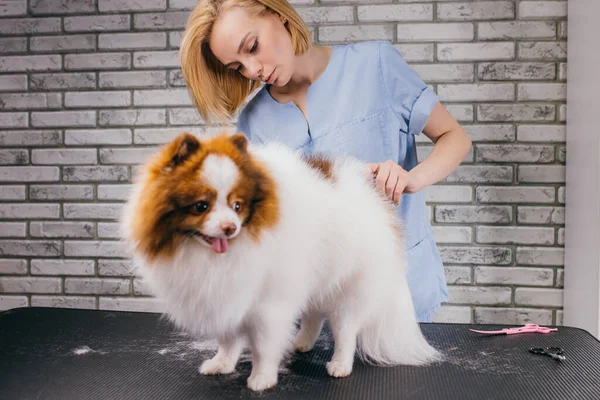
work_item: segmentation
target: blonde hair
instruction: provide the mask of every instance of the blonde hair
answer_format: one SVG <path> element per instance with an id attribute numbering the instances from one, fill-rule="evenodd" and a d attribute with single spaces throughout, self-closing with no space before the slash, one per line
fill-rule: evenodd
<path id="1" fill-rule="evenodd" d="M 293 7 L 285 0 L 199 0 L 189 17 L 180 48 L 180 57 L 182 73 L 192 98 L 193 103 L 205 121 L 210 121 L 215 117 L 224 121 L 228 120 L 243 103 L 251 92 L 260 86 L 260 82 L 250 80 L 234 70 L 226 68 L 214 55 L 209 46 L 209 39 L 214 24 L 221 12 L 233 7 L 243 7 L 255 15 L 261 15 L 271 10 L 287 20 L 285 25 L 290 34 L 294 51 L 296 55 L 302 54 L 308 50 L 311 44 L 310 32 L 301 18 Z"/>

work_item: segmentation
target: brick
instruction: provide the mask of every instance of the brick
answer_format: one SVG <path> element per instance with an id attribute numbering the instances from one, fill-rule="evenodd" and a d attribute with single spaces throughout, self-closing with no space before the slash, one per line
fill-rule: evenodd
<path id="1" fill-rule="evenodd" d="M 443 223 L 508 223 L 512 221 L 512 208 L 509 206 L 474 206 L 452 205 L 439 205 L 435 207 L 435 221 Z"/>
<path id="2" fill-rule="evenodd" d="M 411 66 L 425 82 L 445 82 L 468 81 L 474 81 L 474 68 L 472 64 L 416 64 Z"/>
<path id="3" fill-rule="evenodd" d="M 182 30 L 177 32 L 169 32 L 169 35 L 168 42 L 171 49 L 176 49 L 180 48 L 181 41 L 182 41 L 183 34 Z"/>
<path id="4" fill-rule="evenodd" d="M 130 126 L 141 126 L 162 125 L 166 125 L 166 111 L 163 109 L 136 109 L 132 110 L 101 110 L 100 112 L 99 121 L 100 125 L 113 126 L 119 126 L 123 125 Z M 131 143 L 131 138 L 128 142 Z"/>
<path id="5" fill-rule="evenodd" d="M 0 237 L 26 237 L 26 223 L 22 222 L 0 222 Z M 0 206 L 0 213 L 2 212 L 2 208 Z"/>
<path id="6" fill-rule="evenodd" d="M 7 150 L 0 149 L 0 165 L 23 165 L 29 163 L 29 155 L 27 149 L 5 149 Z"/>
<path id="7" fill-rule="evenodd" d="M 98 260 L 98 274 L 101 276 L 130 276 L 134 275 L 132 262 L 129 260 Z"/>
<path id="8" fill-rule="evenodd" d="M 30 222 L 30 235 L 33 237 L 56 238 L 93 238 L 94 234 L 94 224 L 89 222 L 67 222 L 62 221 L 58 222 Z M 70 204 L 65 204 L 64 207 L 70 206 Z"/>
<path id="9" fill-rule="evenodd" d="M 489 267 L 476 267 L 474 271 L 475 273 L 475 282 L 478 284 L 491 284 L 514 285 L 539 286 L 552 286 L 554 278 L 553 270 L 548 268 L 516 267 Z"/>
<path id="10" fill-rule="evenodd" d="M 471 268 L 467 266 L 444 266 L 446 280 L 448 284 L 467 284 L 471 283 Z"/>
<path id="11" fill-rule="evenodd" d="M 173 108 L 169 110 L 169 120 L 171 125 L 197 125 L 204 124 L 203 120 L 195 108 Z"/>
<path id="12" fill-rule="evenodd" d="M 510 142 L 515 140 L 515 128 L 513 125 L 495 124 L 487 124 L 483 125 L 465 125 L 464 128 L 473 142 L 492 141 Z"/>
<path id="13" fill-rule="evenodd" d="M 4 311 L 24 307 L 28 307 L 29 303 L 27 297 L 23 296 L 12 296 L 0 295 L 0 311 Z"/>
<path id="14" fill-rule="evenodd" d="M 514 18 L 515 12 L 514 7 L 514 3 L 510 1 L 497 1 L 464 2 L 460 3 L 437 4 L 437 14 L 438 20 L 480 20 L 503 19 L 510 19 Z"/>
<path id="15" fill-rule="evenodd" d="M 324 43 L 343 42 L 355 42 L 375 40 L 386 40 L 391 41 L 394 37 L 394 30 L 392 25 L 347 25 L 345 26 L 320 26 L 318 29 L 319 40 Z"/>
<path id="16" fill-rule="evenodd" d="M 554 161 L 554 146 L 530 145 L 511 145 L 507 144 L 497 145 L 489 145 L 477 144 L 477 156 L 476 161 L 481 162 L 525 162 L 546 163 Z"/>
<path id="17" fill-rule="evenodd" d="M 200 130 L 196 127 L 187 127 L 184 126 L 176 128 L 148 129 L 134 129 L 134 144 L 162 144 L 167 143 L 174 139 L 183 132 L 186 131 L 198 135 Z"/>
<path id="18" fill-rule="evenodd" d="M 554 80 L 556 76 L 556 69 L 554 63 L 533 62 L 509 62 L 489 63 L 485 62 L 478 65 L 478 77 L 482 80 Z"/>
<path id="19" fill-rule="evenodd" d="M 22 240 L 0 240 L 0 254 L 7 256 L 46 256 L 44 257 L 60 256 L 62 247 L 60 241 Z"/>
<path id="20" fill-rule="evenodd" d="M 519 165 L 517 174 L 519 182 L 529 182 L 552 183 L 561 183 L 565 182 L 565 166 L 559 165 L 540 166 L 536 165 Z"/>
<path id="21" fill-rule="evenodd" d="M 65 241 L 64 244 L 65 247 L 64 252 L 65 256 L 74 257 L 124 257 L 127 255 L 122 243 L 118 241 L 110 241 Z"/>
<path id="22" fill-rule="evenodd" d="M 481 183 L 489 183 L 493 182 L 502 183 L 513 182 L 513 170 L 512 166 L 502 166 L 480 165 L 474 166 L 462 165 L 458 167 L 442 181 L 447 182 L 458 182 Z"/>
<path id="23" fill-rule="evenodd" d="M 179 52 L 170 50 L 168 51 L 140 51 L 134 53 L 133 66 L 136 68 L 180 68 Z"/>
<path id="24" fill-rule="evenodd" d="M 94 260 L 75 260 L 71 259 L 67 260 L 43 259 L 35 259 L 31 261 L 31 273 L 34 275 L 94 275 L 95 271 L 95 264 Z"/>
<path id="25" fill-rule="evenodd" d="M 441 84 L 437 86 L 437 93 L 441 101 L 510 101 L 515 99 L 515 86 L 511 83 L 478 83 L 476 84 Z"/>
<path id="26" fill-rule="evenodd" d="M 99 297 L 99 310 L 107 310 L 135 312 L 142 312 L 163 313 L 165 310 L 164 305 L 155 298 L 144 298 L 122 297 Z"/>
<path id="27" fill-rule="evenodd" d="M 38 36 L 30 38 L 30 50 L 34 52 L 72 52 L 80 50 L 94 50 L 96 47 L 96 39 L 95 35 L 65 35 L 63 36 Z"/>
<path id="28" fill-rule="evenodd" d="M 100 34 L 98 40 L 98 48 L 102 50 L 113 49 L 166 49 L 167 45 L 167 36 L 165 32 L 144 32 L 142 33 L 128 33 Z"/>
<path id="29" fill-rule="evenodd" d="M 567 16 L 567 1 L 521 1 L 519 4 L 518 13 L 519 19 L 538 18 L 559 18 Z"/>
<path id="30" fill-rule="evenodd" d="M 31 185 L 29 195 L 31 200 L 90 200 L 94 198 L 93 186 L 89 185 Z"/>
<path id="31" fill-rule="evenodd" d="M 64 56 L 65 70 L 91 70 L 114 69 L 128 69 L 131 65 L 131 55 L 128 53 L 97 53 L 93 54 L 69 54 Z"/>
<path id="32" fill-rule="evenodd" d="M 533 265 L 556 266 L 564 266 L 564 249 L 560 248 L 530 247 L 517 247 L 516 254 L 516 263 L 524 265 Z"/>
<path id="33" fill-rule="evenodd" d="M 476 188 L 476 201 L 484 203 L 555 203 L 555 189 L 552 187 L 502 187 L 480 186 Z"/>
<path id="34" fill-rule="evenodd" d="M 83 145 L 124 145 L 132 143 L 132 134 L 130 129 L 98 129 L 96 130 L 66 130 L 65 135 L 65 145 L 74 145 L 78 146 Z"/>
<path id="35" fill-rule="evenodd" d="M 526 22 L 522 21 L 512 21 L 510 22 L 483 22 L 478 24 L 478 36 L 479 40 L 501 39 L 503 40 L 512 39 L 552 39 L 556 37 L 556 24 L 552 21 L 541 21 L 537 22 L 531 21 Z"/>
<path id="36" fill-rule="evenodd" d="M 566 145 L 559 145 L 561 146 L 557 146 L 557 153 L 556 157 L 558 162 L 563 163 L 563 164 L 566 163 Z"/>
<path id="37" fill-rule="evenodd" d="M 120 216 L 122 209 L 122 204 L 110 204 L 102 203 L 100 204 L 64 204 L 63 207 L 64 218 L 69 219 L 115 219 Z"/>
<path id="38" fill-rule="evenodd" d="M 134 279 L 133 282 L 133 292 L 135 296 L 151 296 L 152 294 L 150 288 L 146 285 L 142 279 Z"/>
<path id="39" fill-rule="evenodd" d="M 198 0 L 169 0 L 168 5 L 169 9 L 191 10 L 196 5 L 197 1 Z M 291 4 L 295 4 L 294 2 L 290 2 Z M 312 1 L 308 2 L 309 3 Z"/>
<path id="40" fill-rule="evenodd" d="M 560 21 L 559 26 L 560 30 L 559 31 L 559 39 L 567 39 L 568 37 L 568 22 L 566 21 Z"/>
<path id="41" fill-rule="evenodd" d="M 519 141 L 536 142 L 566 142 L 566 126 L 562 125 L 519 125 L 517 128 L 517 138 Z"/>
<path id="42" fill-rule="evenodd" d="M 440 246 L 439 249 L 442 260 L 445 264 L 485 264 L 506 265 L 511 263 L 512 257 L 512 252 L 510 248 L 500 247 L 489 247 L 473 246 L 469 247 L 447 246 Z"/>
<path id="43" fill-rule="evenodd" d="M 182 74 L 181 70 L 175 70 L 169 72 L 169 85 L 177 87 L 178 86 L 186 86 L 186 84 Z"/>
<path id="44" fill-rule="evenodd" d="M 166 86 L 166 75 L 165 71 L 133 71 L 131 72 L 114 72 L 100 73 L 100 79 L 99 88 L 133 88 L 164 87 Z"/>
<path id="45" fill-rule="evenodd" d="M 515 291 L 515 304 L 520 305 L 540 306 L 561 307 L 563 306 L 563 289 L 537 288 L 517 288 Z"/>
<path id="46" fill-rule="evenodd" d="M 565 207 L 536 207 L 520 206 L 517 207 L 518 223 L 527 224 L 565 224 Z"/>
<path id="47" fill-rule="evenodd" d="M 565 228 L 559 228 L 558 231 L 557 240 L 557 244 L 563 246 L 565 245 Z"/>
<path id="48" fill-rule="evenodd" d="M 31 113 L 31 123 L 33 127 L 59 127 L 63 128 L 68 127 L 94 127 L 96 124 L 96 111 L 54 111 L 52 112 L 35 112 Z"/>
<path id="49" fill-rule="evenodd" d="M 4 55 L 11 53 L 23 53 L 27 51 L 27 38 L 0 38 L 0 52 Z M 7 89 L 2 89 L 5 90 Z"/>
<path id="50" fill-rule="evenodd" d="M 65 293 L 70 294 L 101 294 L 126 295 L 130 293 L 130 281 L 126 279 L 96 278 L 65 278 Z"/>
<path id="51" fill-rule="evenodd" d="M 500 244 L 549 245 L 554 244 L 554 228 L 536 227 L 528 227 L 520 226 L 514 227 L 492 226 L 478 226 L 475 231 L 476 235 L 476 242 L 484 244 Z"/>
<path id="52" fill-rule="evenodd" d="M 186 11 L 165 11 L 167 12 L 155 13 L 144 13 L 134 14 L 134 29 L 145 30 L 160 30 L 181 29 L 185 28 L 190 13 Z"/>
<path id="53" fill-rule="evenodd" d="M 18 131 L 0 131 L 0 146 L 6 147 L 17 146 L 54 146 L 62 144 L 62 135 L 60 131 L 54 130 L 33 130 L 27 131 L 22 130 Z"/>
<path id="54" fill-rule="evenodd" d="M 96 85 L 96 78 L 94 73 L 55 73 L 53 74 L 32 74 L 30 78 L 30 86 L 32 90 L 42 90 L 65 89 L 93 89 Z"/>
<path id="55" fill-rule="evenodd" d="M 559 80 L 566 81 L 567 79 L 567 63 L 559 63 Z"/>
<path id="56" fill-rule="evenodd" d="M 11 112 L 3 113 L 0 112 L 0 128 L 27 128 L 29 123 L 28 114 L 23 112 L 15 113 Z"/>
<path id="57" fill-rule="evenodd" d="M 548 310 L 524 308 L 484 307 L 475 307 L 475 323 L 484 324 L 498 324 L 519 325 L 523 325 L 527 323 L 536 323 L 540 325 L 552 325 L 552 311 Z"/>
<path id="58" fill-rule="evenodd" d="M 27 0 L 9 0 L 0 2 L 0 17 L 13 16 L 25 16 L 27 13 Z"/>
<path id="59" fill-rule="evenodd" d="M 0 76 L 0 92 L 5 91 L 22 91 L 27 90 L 27 75 L 6 75 L 4 76 Z M 1 46 L 0 48 L 0 52 L 2 52 Z"/>
<path id="60" fill-rule="evenodd" d="M 25 200 L 26 197 L 25 186 L 17 185 L 0 185 L 0 201 L 21 200 Z"/>
<path id="61" fill-rule="evenodd" d="M 338 6 L 334 7 L 304 7 L 296 9 L 303 21 L 307 24 L 317 24 L 343 22 L 354 22 L 354 8 L 350 6 Z"/>
<path id="62" fill-rule="evenodd" d="M 566 104 L 563 104 L 559 106 L 559 121 L 564 122 L 566 121 L 567 117 L 566 112 L 567 114 L 567 109 Z"/>
<path id="63" fill-rule="evenodd" d="M 0 96 L 0 109 L 10 110 L 28 109 L 26 110 L 38 109 L 59 108 L 60 104 L 61 94 L 57 93 L 2 93 Z"/>
<path id="64" fill-rule="evenodd" d="M 61 279 L 57 278 L 46 278 L 24 277 L 0 277 L 0 293 L 61 293 Z"/>
<path id="65" fill-rule="evenodd" d="M 471 314 L 471 308 L 463 306 L 452 306 L 444 305 L 432 316 L 432 322 L 437 323 L 472 323 Z"/>
<path id="66" fill-rule="evenodd" d="M 59 181 L 59 169 L 56 167 L 44 167 L 22 166 L 13 166 L 9 167 L 0 167 L 0 182 L 32 182 L 55 181 Z"/>
<path id="67" fill-rule="evenodd" d="M 562 204 L 565 204 L 565 187 L 562 187 L 558 188 L 558 202 Z"/>
<path id="68" fill-rule="evenodd" d="M 30 9 L 33 15 L 59 14 L 94 12 L 94 0 L 30 0 Z"/>
<path id="69" fill-rule="evenodd" d="M 32 152 L 32 164 L 43 165 L 66 165 L 89 164 L 97 164 L 97 155 L 95 149 L 34 149 Z"/>
<path id="70" fill-rule="evenodd" d="M 519 43 L 518 55 L 520 59 L 526 60 L 531 59 L 554 60 L 567 58 L 567 42 L 523 42 Z"/>
<path id="71" fill-rule="evenodd" d="M 121 237 L 120 232 L 120 223 L 98 223 L 98 237 L 102 239 L 118 239 Z"/>
<path id="72" fill-rule="evenodd" d="M 432 185 L 424 189 L 424 194 L 426 202 L 471 202 L 473 195 L 473 190 L 470 186 L 448 185 L 441 185 Z"/>
<path id="73" fill-rule="evenodd" d="M 55 307 L 60 308 L 83 309 L 96 309 L 96 298 L 89 296 L 41 296 L 33 295 L 31 298 L 31 303 L 32 307 Z"/>
<path id="74" fill-rule="evenodd" d="M 57 33 L 61 32 L 61 18 L 15 18 L 7 19 L 3 18 L 0 27 L 0 35 L 20 35 L 29 34 L 52 33 Z"/>
<path id="75" fill-rule="evenodd" d="M 478 121 L 500 122 L 517 121 L 554 121 L 556 113 L 554 105 L 544 104 L 481 104 L 477 106 L 478 108 Z"/>
<path id="76" fill-rule="evenodd" d="M 165 89 L 163 90 L 136 90 L 134 93 L 134 106 L 191 106 L 191 100 L 187 89 Z"/>
<path id="77" fill-rule="evenodd" d="M 100 149 L 100 162 L 103 164 L 127 164 L 134 165 L 139 164 L 147 160 L 149 156 L 156 153 L 157 149 L 153 147 L 145 147 L 143 148 L 137 148 L 115 149 L 106 148 Z"/>
<path id="78" fill-rule="evenodd" d="M 73 108 L 104 107 L 123 107 L 131 105 L 131 94 L 127 91 L 92 91 L 88 92 L 69 92 L 65 93 L 65 106 Z"/>
<path id="79" fill-rule="evenodd" d="M 64 28 L 66 32 L 104 32 L 129 30 L 130 26 L 130 15 L 95 15 L 93 16 L 86 16 L 64 17 Z"/>
<path id="80" fill-rule="evenodd" d="M 98 0 L 98 8 L 100 12 L 127 11 L 151 11 L 166 10 L 167 0 Z"/>
<path id="81" fill-rule="evenodd" d="M 28 269 L 27 268 L 27 260 L 21 259 L 0 259 L 0 274 L 5 275 L 22 275 L 27 274 Z"/>
<path id="82" fill-rule="evenodd" d="M 57 204 L 45 204 L 23 203 L 16 204 L 8 203 L 0 204 L 0 218 L 9 219 L 18 219 L 41 218 L 52 218 L 54 219 L 59 218 L 60 210 L 60 206 Z"/>
<path id="83" fill-rule="evenodd" d="M 434 23 L 404 24 L 398 24 L 397 29 L 397 42 L 432 42 L 455 41 L 470 41 L 474 39 L 474 27 L 472 23 L 441 23 L 438 22 Z"/>
<path id="84" fill-rule="evenodd" d="M 432 229 L 436 243 L 470 243 L 472 240 L 472 231 L 470 227 L 434 226 Z"/>
<path id="85" fill-rule="evenodd" d="M 433 4 L 408 4 L 406 5 L 359 5 L 357 8 L 357 17 L 359 22 L 401 21 L 433 21 Z"/>
<path id="86" fill-rule="evenodd" d="M 131 190 L 131 185 L 122 184 L 118 185 L 98 185 L 98 200 L 127 200 Z"/>
<path id="87" fill-rule="evenodd" d="M 434 58 L 434 48 L 433 44 L 397 44 L 393 46 L 398 50 L 405 61 L 410 62 L 432 62 Z"/>
<path id="88" fill-rule="evenodd" d="M 493 287 L 489 286 L 485 287 L 459 286 L 449 286 L 448 288 L 449 302 L 455 304 L 491 305 L 501 305 L 510 304 L 511 300 L 511 289 L 507 287 Z"/>
<path id="89" fill-rule="evenodd" d="M 483 42 L 481 43 L 441 43 L 437 45 L 437 56 L 439 61 L 478 61 L 501 60 L 509 60 L 515 58 L 515 44 L 512 42 Z"/>
<path id="90" fill-rule="evenodd" d="M 563 310 L 556 310 L 556 325 L 558 326 L 562 326 L 563 324 Z"/>
<path id="91" fill-rule="evenodd" d="M 556 286 L 562 288 L 564 285 L 564 269 L 557 269 L 557 273 Z"/>
<path id="92" fill-rule="evenodd" d="M 518 100 L 534 100 L 547 101 L 566 100 L 566 84 L 562 83 L 524 83 L 518 85 Z"/>
<path id="93" fill-rule="evenodd" d="M 126 167 L 118 166 L 95 166 L 91 167 L 63 167 L 63 180 L 67 182 L 80 181 L 127 181 L 129 177 L 128 171 Z"/>

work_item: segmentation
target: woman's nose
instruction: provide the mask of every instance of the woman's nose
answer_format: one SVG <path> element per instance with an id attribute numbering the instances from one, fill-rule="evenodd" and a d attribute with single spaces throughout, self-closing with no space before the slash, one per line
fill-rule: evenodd
<path id="1" fill-rule="evenodd" d="M 258 62 L 255 60 L 250 60 L 248 63 L 247 67 L 248 75 L 249 73 L 251 79 L 256 80 L 260 80 L 262 73 L 262 65 Z"/>

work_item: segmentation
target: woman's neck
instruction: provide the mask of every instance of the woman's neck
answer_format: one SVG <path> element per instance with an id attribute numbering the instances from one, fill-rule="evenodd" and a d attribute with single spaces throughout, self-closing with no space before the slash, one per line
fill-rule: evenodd
<path id="1" fill-rule="evenodd" d="M 306 91 L 308 87 L 320 77 L 327 67 L 331 58 L 332 51 L 332 47 L 312 46 L 303 54 L 296 57 L 295 64 L 295 70 L 289 82 L 284 87 L 270 87 L 271 93 L 288 96 L 298 92 Z"/>

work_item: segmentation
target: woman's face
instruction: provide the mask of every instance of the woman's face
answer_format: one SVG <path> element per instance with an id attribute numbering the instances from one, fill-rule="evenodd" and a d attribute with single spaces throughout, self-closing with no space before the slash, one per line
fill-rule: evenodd
<path id="1" fill-rule="evenodd" d="M 209 41 L 210 49 L 220 62 L 232 70 L 236 70 L 248 79 L 259 80 L 277 86 L 284 86 L 290 81 L 293 71 L 294 59 L 295 57 L 290 34 L 284 26 L 284 22 L 278 14 L 271 12 L 255 16 L 245 9 L 238 7 L 233 7 L 220 15 L 215 22 Z"/>

